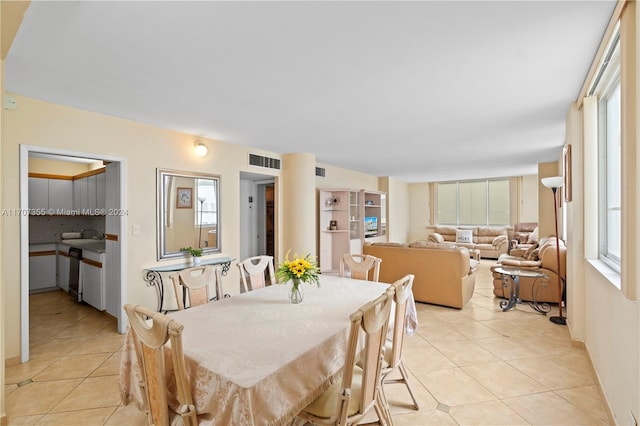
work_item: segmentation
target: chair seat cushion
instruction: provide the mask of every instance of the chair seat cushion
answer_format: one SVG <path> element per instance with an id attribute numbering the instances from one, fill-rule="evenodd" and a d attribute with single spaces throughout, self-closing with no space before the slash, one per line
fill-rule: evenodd
<path id="1" fill-rule="evenodd" d="M 302 411 L 321 418 L 330 418 L 337 413 L 339 397 L 342 387 L 342 379 L 335 383 L 320 396 L 317 398 Z M 351 394 L 348 405 L 348 417 L 356 414 L 359 410 L 359 404 L 361 392 L 362 377 L 363 371 L 360 367 L 354 366 L 352 379 Z"/>

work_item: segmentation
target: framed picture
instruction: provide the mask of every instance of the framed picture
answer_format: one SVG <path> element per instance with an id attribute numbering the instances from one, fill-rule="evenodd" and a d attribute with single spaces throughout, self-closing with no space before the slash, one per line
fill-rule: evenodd
<path id="1" fill-rule="evenodd" d="M 177 189 L 177 193 L 176 208 L 192 208 L 192 188 L 178 187 Z"/>
<path id="2" fill-rule="evenodd" d="M 564 179 L 563 186 L 564 201 L 568 202 L 572 201 L 572 171 L 571 164 L 572 160 L 571 155 L 571 145 L 567 144 L 564 148 L 563 153 L 563 175 Z"/>

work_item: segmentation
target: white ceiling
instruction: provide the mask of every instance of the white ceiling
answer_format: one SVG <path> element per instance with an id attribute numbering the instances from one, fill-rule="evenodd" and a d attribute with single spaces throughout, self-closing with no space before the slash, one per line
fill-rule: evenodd
<path id="1" fill-rule="evenodd" d="M 616 1 L 550 1 L 306 2 L 298 1 L 218 2 L 208 1 L 74 2 L 32 1 L 6 60 L 6 89 L 10 92 L 227 142 L 278 152 L 313 152 L 318 162 L 409 182 L 536 174 L 538 163 L 558 159 L 564 142 L 564 123 L 569 104 L 577 98 Z"/>

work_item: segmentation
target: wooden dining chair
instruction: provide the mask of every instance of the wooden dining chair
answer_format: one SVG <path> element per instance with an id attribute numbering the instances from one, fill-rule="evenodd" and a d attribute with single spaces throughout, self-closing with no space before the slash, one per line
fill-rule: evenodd
<path id="1" fill-rule="evenodd" d="M 344 277 L 345 275 L 345 266 L 350 270 L 350 277 L 354 279 L 369 280 L 369 276 L 371 275 L 371 281 L 379 282 L 379 275 L 380 265 L 382 261 L 381 259 L 371 255 L 353 254 L 346 253 L 342 256 L 340 263 L 339 276 Z"/>
<path id="2" fill-rule="evenodd" d="M 395 289 L 394 297 L 395 307 L 392 335 L 391 340 L 387 339 L 383 361 L 382 374 L 382 384 L 390 384 L 401 383 L 405 384 L 413 401 L 416 410 L 420 409 L 409 383 L 409 376 L 402 360 L 402 355 L 405 332 L 407 313 L 408 300 L 412 290 L 412 286 L 415 276 L 410 273 L 397 281 L 392 285 Z M 388 378 L 396 369 L 400 372 L 401 378 L 395 379 Z"/>
<path id="3" fill-rule="evenodd" d="M 260 256 L 250 257 L 237 264 L 238 268 L 240 269 L 241 283 L 241 292 L 253 291 L 260 288 L 264 288 L 266 284 L 265 272 L 268 271 L 269 277 L 269 284 L 276 284 L 274 268 L 273 256 L 262 255 Z"/>
<path id="4" fill-rule="evenodd" d="M 337 382 L 299 413 L 298 417 L 305 420 L 320 424 L 332 424 L 336 425 L 357 424 L 374 408 L 381 425 L 391 425 L 392 421 L 388 406 L 381 388 L 382 349 L 386 338 L 392 301 L 395 289 L 391 285 L 387 291 L 373 301 L 367 303 L 350 316 L 351 325 L 342 380 Z M 358 340 L 362 333 L 364 345 L 361 354 L 358 350 Z M 356 366 L 356 360 L 360 354 L 360 362 Z"/>
<path id="5" fill-rule="evenodd" d="M 166 426 L 180 423 L 192 426 L 197 426 L 196 412 L 186 371 L 182 343 L 182 337 L 183 325 L 169 317 L 139 305 L 125 304 L 124 308 L 128 317 L 141 377 L 139 384 L 143 400 L 143 409 L 147 416 L 148 425 Z M 175 387 L 178 406 L 174 412 L 169 405 L 167 391 L 167 376 L 165 366 L 165 343 L 170 340 L 171 359 L 173 366 L 173 373 L 170 377 L 175 377 Z"/>
<path id="6" fill-rule="evenodd" d="M 214 267 L 211 265 L 205 265 L 184 269 L 171 276 L 175 293 L 178 309 L 183 310 L 189 307 L 208 303 L 210 300 L 209 289 L 210 283 L 214 283 L 216 291 L 215 300 L 220 300 L 224 297 L 221 282 L 221 270 L 220 266 Z"/>

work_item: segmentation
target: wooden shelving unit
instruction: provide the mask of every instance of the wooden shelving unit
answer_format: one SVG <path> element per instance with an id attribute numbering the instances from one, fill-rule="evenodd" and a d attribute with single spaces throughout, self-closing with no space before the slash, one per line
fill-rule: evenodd
<path id="1" fill-rule="evenodd" d="M 362 245 L 364 241 L 378 242 L 386 241 L 386 196 L 383 192 L 347 189 L 321 189 L 318 196 L 319 216 L 319 266 L 322 273 L 334 273 L 338 272 L 341 257 L 346 253 L 358 254 L 362 253 Z M 365 217 L 375 218 L 376 226 L 376 232 L 366 231 Z"/>

